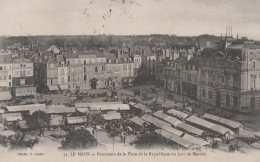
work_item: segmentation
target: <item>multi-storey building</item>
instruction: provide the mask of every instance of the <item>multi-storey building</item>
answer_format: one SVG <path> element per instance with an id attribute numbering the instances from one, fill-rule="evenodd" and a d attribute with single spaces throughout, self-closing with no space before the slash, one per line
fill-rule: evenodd
<path id="1" fill-rule="evenodd" d="M 35 95 L 36 91 L 36 87 L 34 85 L 34 71 L 33 62 L 30 60 L 23 57 L 23 55 L 20 56 L 22 57 L 17 57 L 13 58 L 12 73 L 12 77 L 13 95 L 16 97 L 31 96 Z"/>
<path id="2" fill-rule="evenodd" d="M 105 88 L 105 70 L 106 58 L 103 54 L 99 53 L 81 53 L 73 54 L 75 53 L 70 53 L 68 54 L 64 54 L 66 65 L 68 68 L 68 88 L 72 91 L 78 90 L 79 91 L 89 89 L 94 89 Z"/>
<path id="3" fill-rule="evenodd" d="M 142 56 L 140 55 L 136 55 L 136 54 L 132 56 L 134 64 L 134 68 L 133 66 L 134 70 L 134 76 L 137 77 L 138 75 L 138 71 L 141 67 L 142 61 Z"/>
<path id="4" fill-rule="evenodd" d="M 118 57 L 117 57 L 113 54 L 105 54 L 105 55 L 107 59 L 106 70 L 107 76 L 106 74 L 107 80 L 107 87 L 115 87 L 115 88 L 128 86 L 132 85 L 132 84 L 134 77 L 134 64 L 131 58 L 126 54 L 124 54 L 118 53 Z"/>
<path id="5" fill-rule="evenodd" d="M 8 89 L 12 87 L 12 60 L 11 55 L 7 55 L 3 56 L 0 56 L 0 87 L 6 87 Z"/>
<path id="6" fill-rule="evenodd" d="M 259 63 L 260 55 L 260 46 L 255 45 L 254 42 L 245 40 L 233 40 L 231 44 L 225 49 L 226 53 L 222 52 L 217 52 L 214 57 L 200 59 L 199 64 L 199 70 L 198 74 L 199 78 L 198 87 L 198 99 L 203 102 L 212 105 L 217 111 L 240 112 L 260 111 L 260 87 L 259 85 L 260 81 L 259 77 L 260 73 L 260 61 Z"/>

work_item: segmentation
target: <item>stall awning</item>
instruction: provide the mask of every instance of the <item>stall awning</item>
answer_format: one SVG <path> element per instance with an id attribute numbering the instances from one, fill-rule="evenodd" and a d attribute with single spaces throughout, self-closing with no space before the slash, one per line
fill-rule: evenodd
<path id="1" fill-rule="evenodd" d="M 186 121 L 193 123 L 206 128 L 210 129 L 214 126 L 216 125 L 212 123 L 200 118 L 195 116 L 192 116 L 188 118 L 187 117 Z"/>
<path id="2" fill-rule="evenodd" d="M 138 125 L 142 126 L 145 122 L 144 120 L 136 116 L 130 119 L 130 121 L 131 121 Z"/>
<path id="3" fill-rule="evenodd" d="M 173 109 L 171 109 L 166 112 L 178 118 L 183 119 L 187 118 L 189 115 L 180 111 Z"/>
<path id="4" fill-rule="evenodd" d="M 154 116 L 163 120 L 171 124 L 176 127 L 177 125 L 181 123 L 181 121 L 176 118 L 173 117 L 163 113 L 159 111 L 158 111 L 153 114 Z"/>
<path id="5" fill-rule="evenodd" d="M 68 90 L 68 88 L 69 90 L 68 85 L 59 85 L 61 91 L 62 90 Z"/>
<path id="6" fill-rule="evenodd" d="M 78 116 L 76 117 L 67 117 L 67 120 L 68 124 L 81 124 L 87 122 L 87 116 Z"/>
<path id="7" fill-rule="evenodd" d="M 57 86 L 58 85 L 48 85 L 49 90 L 52 91 L 58 91 L 59 90 Z"/>
<path id="8" fill-rule="evenodd" d="M 10 106 L 6 106 L 6 108 L 8 111 L 9 112 L 18 112 L 29 111 L 30 113 L 31 114 L 36 111 L 44 111 L 45 113 L 46 109 L 46 105 L 44 104 L 32 104 L 30 105 L 20 105 Z"/>
<path id="9" fill-rule="evenodd" d="M 64 105 L 49 105 L 51 106 L 47 106 L 46 113 L 49 114 L 62 114 L 71 113 L 75 113 L 76 111 L 74 107 L 67 107 Z"/>
<path id="10" fill-rule="evenodd" d="M 220 117 L 214 115 L 208 114 L 204 114 L 202 117 L 206 119 L 208 119 L 216 122 L 217 123 L 233 128 L 238 128 L 242 126 L 242 124 L 231 120 Z"/>
<path id="11" fill-rule="evenodd" d="M 165 130 L 166 131 L 167 131 L 178 136 L 181 136 L 185 133 L 183 132 L 178 130 L 168 125 L 162 125 L 161 128 Z"/>
<path id="12" fill-rule="evenodd" d="M 4 113 L 6 114 L 2 114 L 2 118 L 7 122 L 11 122 L 15 121 L 22 120 L 22 118 L 21 113 Z"/>
<path id="13" fill-rule="evenodd" d="M 0 101 L 3 101 L 10 100 L 12 97 L 9 91 L 3 91 L 1 92 L 0 93 Z"/>
<path id="14" fill-rule="evenodd" d="M 14 131 L 10 130 L 8 130 L 0 132 L 0 136 L 8 137 L 13 136 L 16 134 Z"/>
<path id="15" fill-rule="evenodd" d="M 120 113 L 110 113 L 109 114 L 105 114 L 101 115 L 103 116 L 105 120 L 116 120 L 121 119 L 121 117 Z"/>
<path id="16" fill-rule="evenodd" d="M 89 111 L 89 109 L 87 108 L 76 108 L 77 111 L 83 113 L 88 113 Z"/>
<path id="17" fill-rule="evenodd" d="M 179 123 L 177 127 L 182 129 L 186 131 L 194 134 L 200 136 L 204 133 L 204 131 L 188 124 L 184 123 Z"/>

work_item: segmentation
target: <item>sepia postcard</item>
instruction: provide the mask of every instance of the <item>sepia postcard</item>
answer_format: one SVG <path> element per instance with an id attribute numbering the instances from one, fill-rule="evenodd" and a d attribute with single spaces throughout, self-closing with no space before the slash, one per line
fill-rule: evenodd
<path id="1" fill-rule="evenodd" d="M 179 161 L 183 162 L 190 161 L 237 161 L 260 162 L 260 14 L 260 0 L 181 0 L 14 0 L 0 0 L 0 161 L 7 162 L 37 161 L 41 162 L 62 161 L 121 161 Z"/>

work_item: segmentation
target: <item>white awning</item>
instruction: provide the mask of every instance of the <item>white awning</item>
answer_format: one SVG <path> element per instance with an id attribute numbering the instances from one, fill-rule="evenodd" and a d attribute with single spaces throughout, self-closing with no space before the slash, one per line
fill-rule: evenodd
<path id="1" fill-rule="evenodd" d="M 49 85 L 48 87 L 50 91 L 55 91 L 59 90 L 57 86 L 58 85 Z"/>
<path id="2" fill-rule="evenodd" d="M 68 88 L 69 90 L 68 85 L 59 85 L 61 91 L 62 90 L 68 90 Z"/>

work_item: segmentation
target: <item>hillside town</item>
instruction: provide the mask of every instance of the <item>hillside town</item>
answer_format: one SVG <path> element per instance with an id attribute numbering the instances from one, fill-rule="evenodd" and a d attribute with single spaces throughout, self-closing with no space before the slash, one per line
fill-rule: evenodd
<path id="1" fill-rule="evenodd" d="M 238 152 L 245 153 L 260 149 L 260 45 L 256 42 L 245 37 L 232 36 L 232 27 L 227 27 L 226 35 L 212 38 L 204 37 L 188 38 L 173 44 L 169 43 L 166 39 L 177 39 L 177 36 L 169 36 L 151 35 L 144 38 L 136 36 L 129 36 L 122 38 L 115 36 L 104 36 L 103 42 L 97 36 L 73 38 L 74 42 L 70 39 L 56 38 L 24 37 L 20 38 L 6 37 L 0 52 L 0 141 L 2 149 L 36 149 L 45 146 L 58 149 L 84 149 L 96 147 L 106 150 L 113 150 L 119 147 L 142 149 L 162 148 L 190 150 L 216 150 L 222 152 Z M 79 42 L 83 41 L 88 43 L 75 43 L 75 39 Z"/>

